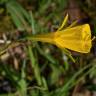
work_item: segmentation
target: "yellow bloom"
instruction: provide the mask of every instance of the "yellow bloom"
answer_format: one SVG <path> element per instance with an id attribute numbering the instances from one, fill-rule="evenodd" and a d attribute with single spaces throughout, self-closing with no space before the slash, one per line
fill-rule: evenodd
<path id="1" fill-rule="evenodd" d="M 56 45 L 60 48 L 66 48 L 79 52 L 83 53 L 87 53 L 90 52 L 91 46 L 92 45 L 91 42 L 91 33 L 89 24 L 85 24 L 83 25 L 71 28 L 66 29 L 61 31 L 57 31 L 55 34 L 54 39 Z"/>
<path id="2" fill-rule="evenodd" d="M 49 43 L 54 44 L 58 47 L 62 49 L 66 48 L 71 50 L 83 53 L 87 53 L 90 52 L 91 46 L 92 46 L 91 41 L 92 41 L 91 38 L 91 32 L 89 24 L 85 24 L 78 26 L 74 27 L 70 26 L 72 27 L 68 27 L 64 29 L 63 28 L 68 18 L 68 15 L 67 15 L 64 20 L 60 28 L 55 32 L 51 32 L 47 34 L 40 35 L 30 36 L 26 38 L 29 40 L 38 41 L 45 42 Z"/>

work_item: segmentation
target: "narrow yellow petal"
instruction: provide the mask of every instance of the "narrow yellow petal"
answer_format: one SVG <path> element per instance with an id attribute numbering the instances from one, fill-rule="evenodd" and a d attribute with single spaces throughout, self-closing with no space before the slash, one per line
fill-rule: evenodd
<path id="1" fill-rule="evenodd" d="M 62 24 L 58 29 L 57 31 L 60 31 L 65 25 L 68 20 L 68 15 L 67 13 Z"/>
<path id="2" fill-rule="evenodd" d="M 75 21 L 70 25 L 66 28 L 69 28 L 73 27 L 77 24 L 78 20 L 77 20 Z"/>

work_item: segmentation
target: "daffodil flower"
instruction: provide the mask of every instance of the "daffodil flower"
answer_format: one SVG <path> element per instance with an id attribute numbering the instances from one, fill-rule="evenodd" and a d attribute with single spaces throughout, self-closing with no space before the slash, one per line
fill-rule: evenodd
<path id="1" fill-rule="evenodd" d="M 64 26 L 68 19 L 68 15 L 67 14 L 62 24 L 58 29 L 56 32 L 52 32 L 45 34 L 30 36 L 27 37 L 28 40 L 38 41 L 45 42 L 56 45 L 58 47 L 62 49 L 66 49 L 65 48 L 78 52 L 82 53 L 86 53 L 90 52 L 91 46 L 92 46 L 91 41 L 92 41 L 91 38 L 91 32 L 89 24 L 85 24 L 74 27 L 73 28 L 74 23 L 68 27 L 64 29 Z"/>
<path id="2" fill-rule="evenodd" d="M 66 30 L 57 31 L 54 35 L 54 43 L 60 48 L 67 48 L 72 50 L 75 51 L 83 53 L 87 53 L 90 52 L 91 44 L 91 33 L 89 24 L 85 24 L 83 25 L 71 28 L 65 29 Z"/>
<path id="3" fill-rule="evenodd" d="M 74 27 L 75 24 L 76 26 L 77 21 L 73 22 L 69 27 L 65 28 L 64 27 L 68 19 L 68 14 L 67 14 L 62 24 L 58 29 L 56 32 L 50 32 L 46 34 L 34 35 L 29 36 L 25 37 L 22 39 L 19 39 L 21 40 L 15 42 L 12 42 L 6 46 L 8 47 L 6 48 L 2 51 L 0 52 L 0 56 L 6 51 L 10 48 L 14 47 L 15 45 L 20 43 L 20 41 L 22 42 L 23 39 L 26 40 L 25 39 L 33 41 L 39 41 L 48 43 L 56 45 L 58 47 L 63 50 L 66 55 L 69 56 L 70 59 L 74 62 L 75 62 L 74 58 L 71 55 L 70 51 L 66 50 L 68 49 L 78 52 L 82 53 L 86 53 L 90 52 L 90 50 L 92 45 L 91 41 L 92 43 L 91 36 L 91 32 L 89 24 L 85 24 L 77 26 Z"/>

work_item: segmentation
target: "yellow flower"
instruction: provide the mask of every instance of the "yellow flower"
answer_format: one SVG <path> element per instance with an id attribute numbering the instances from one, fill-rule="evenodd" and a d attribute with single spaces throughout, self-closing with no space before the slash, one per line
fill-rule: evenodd
<path id="1" fill-rule="evenodd" d="M 38 41 L 45 42 L 49 43 L 54 44 L 58 47 L 62 49 L 66 48 L 71 50 L 83 53 L 87 53 L 90 52 L 91 46 L 92 46 L 91 41 L 92 41 L 91 38 L 91 32 L 89 24 L 85 24 L 74 27 L 71 27 L 75 24 L 74 23 L 70 26 L 64 29 L 63 28 L 66 22 L 67 22 L 68 16 L 67 14 L 61 26 L 56 32 L 51 32 L 47 34 L 40 35 L 30 36 L 27 37 L 28 40 Z"/>
<path id="2" fill-rule="evenodd" d="M 54 40 L 56 45 L 60 48 L 66 48 L 79 52 L 83 53 L 87 53 L 90 52 L 91 46 L 92 45 L 91 42 L 91 33 L 89 24 L 85 24 L 83 25 L 71 28 L 66 29 L 64 30 L 58 31 L 55 33 Z"/>

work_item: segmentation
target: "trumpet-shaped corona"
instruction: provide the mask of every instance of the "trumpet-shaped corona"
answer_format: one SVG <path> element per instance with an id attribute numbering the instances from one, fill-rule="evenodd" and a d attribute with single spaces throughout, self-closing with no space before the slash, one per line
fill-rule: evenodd
<path id="1" fill-rule="evenodd" d="M 85 24 L 83 25 L 71 28 L 66 29 L 61 31 L 56 32 L 55 35 L 55 39 L 54 37 L 55 43 L 59 48 L 66 48 L 79 52 L 83 53 L 87 53 L 90 52 L 91 46 L 91 33 L 89 24 Z"/>

